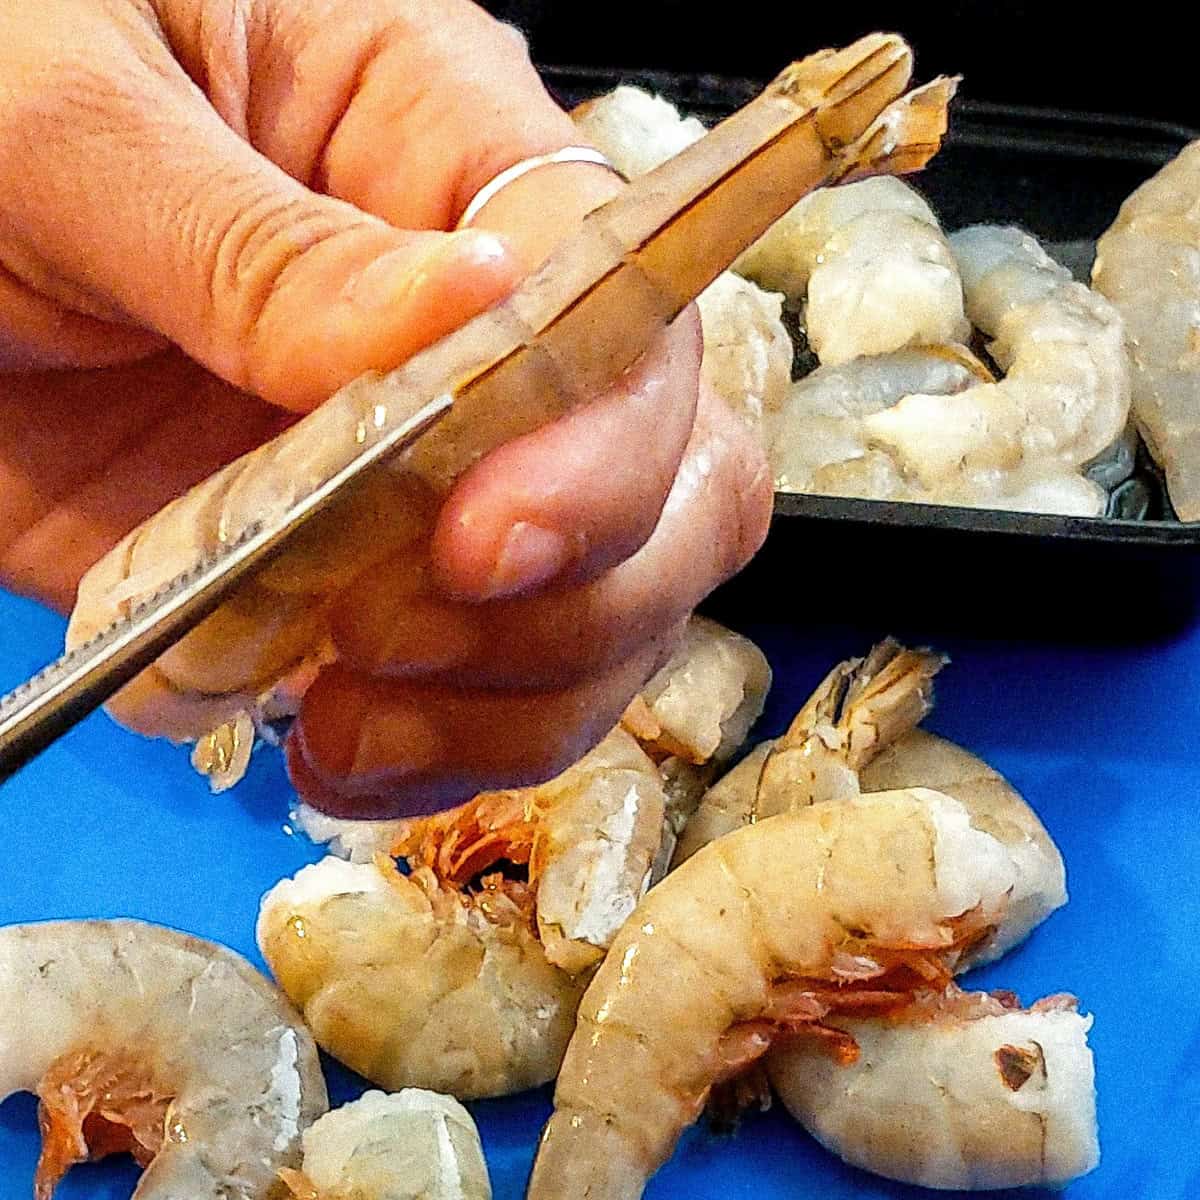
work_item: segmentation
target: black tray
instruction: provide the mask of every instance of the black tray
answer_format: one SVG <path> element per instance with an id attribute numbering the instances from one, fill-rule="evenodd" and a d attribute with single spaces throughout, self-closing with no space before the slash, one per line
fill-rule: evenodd
<path id="1" fill-rule="evenodd" d="M 776 493 L 774 522 L 766 546 L 748 569 L 714 596 L 708 608 L 734 619 L 746 610 L 812 615 L 833 612 L 848 620 L 953 628 L 975 633 L 1012 632 L 1124 637 L 1152 634 L 1189 622 L 1200 612 L 1200 523 L 1175 520 L 1160 481 L 1143 450 L 1140 470 L 1155 492 L 1150 519 L 1080 518 L 794 494 Z M 1200 135 L 1200 131 L 1164 121 L 963 101 L 955 101 L 947 145 L 914 181 L 950 230 L 974 222 L 1017 223 L 1047 242 L 1068 245 L 1078 255 L 1110 225 L 1121 203 L 1136 186 Z M 761 91 L 762 80 L 656 71 L 554 66 L 542 68 L 551 91 L 568 107 L 626 81 L 653 90 L 706 121 L 714 122 Z"/>

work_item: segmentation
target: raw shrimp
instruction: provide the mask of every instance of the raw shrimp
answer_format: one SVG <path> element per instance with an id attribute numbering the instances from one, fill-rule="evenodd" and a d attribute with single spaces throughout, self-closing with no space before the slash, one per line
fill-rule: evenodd
<path id="1" fill-rule="evenodd" d="M 491 1200 L 491 1189 L 478 1131 L 469 1113 L 453 1098 L 421 1089 L 409 1089 L 390 1095 L 374 1090 L 322 1117 L 303 1133 L 303 1168 L 300 1172 L 288 1170 L 282 1173 L 296 1200 Z"/>
<path id="2" fill-rule="evenodd" d="M 67 642 L 76 647 L 202 558 L 280 514 L 455 382 L 460 404 L 398 462 L 376 472 L 227 603 L 114 698 L 110 711 L 140 732 L 183 740 L 198 738 L 244 713 L 256 717 L 263 697 L 296 696 L 331 652 L 326 609 L 364 569 L 421 540 L 452 482 L 484 453 L 586 402 L 634 363 L 658 333 L 779 215 L 808 190 L 843 178 L 920 168 L 941 144 L 952 85 L 943 79 L 904 95 L 913 63 L 908 47 L 894 35 L 872 35 L 839 52 L 823 51 L 791 66 L 752 103 L 665 165 L 592 214 L 509 299 L 417 354 L 393 372 L 364 374 L 262 448 L 237 460 L 130 533 L 81 582 Z"/>
<path id="3" fill-rule="evenodd" d="M 499 880 L 472 897 L 443 887 L 426 867 L 403 877 L 389 860 L 357 865 L 330 856 L 276 885 L 263 899 L 257 927 L 258 944 L 280 986 L 300 1009 L 320 1046 L 352 1068 L 384 1088 L 425 1087 L 464 1099 L 506 1094 L 543 1084 L 556 1074 L 584 984 L 548 962 L 534 933 L 527 895 Z"/>
<path id="4" fill-rule="evenodd" d="M 862 418 L 892 406 L 904 396 L 915 393 L 954 395 L 992 376 L 964 346 L 931 346 L 905 349 L 881 355 L 856 358 L 845 364 L 822 366 L 792 384 L 782 405 L 765 417 L 764 433 L 777 491 L 856 495 L 879 499 L 923 499 L 920 488 L 907 481 L 888 455 L 870 449 Z"/>
<path id="5" fill-rule="evenodd" d="M 988 350 L 1007 375 L 998 383 L 982 384 L 954 397 L 911 394 L 889 408 L 863 418 L 869 441 L 884 448 L 937 499 L 972 503 L 1026 492 L 1048 476 L 1074 474 L 1121 435 L 1129 413 L 1130 371 L 1120 316 L 1107 300 L 1071 279 L 1070 273 L 1052 261 L 1032 237 L 1012 228 L 972 226 L 950 238 L 961 269 L 969 317 L 991 340 Z M 1079 485 L 1094 497 L 1093 515 L 1103 510 L 1103 491 L 1086 481 Z"/>
<path id="6" fill-rule="evenodd" d="M 768 1057 L 769 1078 L 788 1111 L 825 1146 L 850 1163 L 888 1177 L 932 1188 L 974 1189 L 1063 1184 L 1093 1169 L 1098 1164 L 1093 1057 L 1085 1039 L 1092 1019 L 1078 1014 L 1073 997 L 1049 997 L 1022 1011 L 1011 994 L 965 994 L 952 987 L 945 993 L 924 995 L 908 1007 L 885 1017 L 830 1016 L 827 1023 L 853 1039 L 859 1051 L 853 1063 L 838 1063 L 810 1041 L 781 1039 Z"/>
<path id="7" fill-rule="evenodd" d="M 820 804 L 740 829 L 706 847 L 648 893 L 624 927 L 585 994 L 557 1084 L 554 1112 L 542 1138 L 528 1193 L 530 1200 L 636 1200 L 648 1178 L 669 1156 L 680 1133 L 698 1116 L 714 1083 L 762 1055 L 779 1028 L 807 1029 L 844 1058 L 856 1053 L 852 1038 L 821 1023 L 831 1011 L 901 1008 L 919 987 L 944 986 L 959 954 L 1001 917 L 1014 879 L 1008 854 L 993 837 L 973 828 L 959 802 L 921 788 Z"/>
<path id="8" fill-rule="evenodd" d="M 814 193 L 797 204 L 736 262 L 733 268 L 769 290 L 783 292 L 794 306 L 805 301 L 805 324 L 809 343 L 823 364 L 840 364 L 864 355 L 879 355 L 908 346 L 963 342 L 969 335 L 958 268 L 948 243 L 927 203 L 909 186 L 889 176 Z"/>
<path id="9" fill-rule="evenodd" d="M 950 742 L 915 728 L 932 707 L 932 677 L 946 660 L 929 652 L 904 650 L 889 640 L 876 647 L 865 659 L 850 659 L 833 669 L 779 740 L 761 744 L 708 792 L 680 838 L 675 861 L 680 862 L 717 837 L 759 819 L 839 797 L 917 787 L 934 789 L 960 802 L 969 813 L 972 826 L 993 836 L 1006 848 L 1015 879 L 1002 921 L 959 959 L 960 970 L 992 961 L 1014 946 L 1067 900 L 1063 858 L 1035 813 L 1008 781 L 977 757 Z"/>
<path id="10" fill-rule="evenodd" d="M 1125 200 L 1114 223 L 1100 239 L 1092 276 L 1094 287 L 1113 302 L 1126 323 L 1133 363 L 1133 404 L 1138 425 L 1153 457 L 1164 467 L 1171 501 L 1181 521 L 1200 521 L 1200 143 L 1194 142 Z"/>
<path id="11" fill-rule="evenodd" d="M 916 726 L 932 708 L 933 678 L 947 660 L 931 651 L 906 649 L 891 639 L 884 639 L 864 658 L 847 659 L 832 669 L 797 714 L 782 739 L 761 745 L 707 793 L 685 828 L 676 853 L 677 864 L 717 837 L 761 818 L 819 801 L 859 794 L 858 772 L 884 747 Z"/>
<path id="12" fill-rule="evenodd" d="M 738 750 L 762 709 L 772 676 L 764 655 L 751 641 L 706 618 L 692 616 L 675 653 L 628 706 L 620 724 L 658 764 L 666 794 L 666 815 L 671 843 L 719 768 Z M 370 862 L 377 853 L 388 853 L 413 823 L 406 819 L 391 821 L 348 820 L 327 816 L 302 803 L 291 816 L 315 843 L 328 843 L 330 851 L 356 862 Z M 501 832 L 495 822 L 507 812 L 524 821 L 525 809 L 548 810 L 551 796 L 558 798 L 577 789 L 590 770 L 621 765 L 645 774 L 648 763 L 619 742 L 605 742 L 617 754 L 609 762 L 600 748 L 580 763 L 546 785 L 504 794 L 521 798 L 507 807 L 488 801 L 492 834 Z M 606 816 L 594 816 L 589 837 L 597 836 Z M 426 829 L 455 820 L 445 814 L 426 823 Z"/>
<path id="13" fill-rule="evenodd" d="M 791 341 L 781 319 L 783 297 L 764 290 L 732 271 L 723 272 L 698 298 L 704 338 L 702 376 L 711 388 L 751 426 L 757 427 L 764 412 L 780 407 L 790 382 L 793 353 Z M 622 173 L 632 179 L 655 168 L 704 135 L 704 126 L 694 118 L 684 118 L 669 101 L 634 87 L 621 86 L 576 108 L 571 115 L 582 132 Z"/>
<path id="14" fill-rule="evenodd" d="M 784 403 L 791 380 L 793 345 L 782 320 L 782 296 L 767 292 L 732 272 L 724 272 L 697 299 L 703 330 L 702 380 L 751 427 L 759 430 L 765 414 L 779 409 Z"/>
<path id="15" fill-rule="evenodd" d="M 136 1200 L 274 1200 L 279 1194 L 278 1169 L 299 1164 L 301 1132 L 328 1107 L 325 1086 L 312 1039 L 284 998 L 257 972 L 229 950 L 175 931 L 134 921 L 82 920 L 0 928 L 0 1099 L 20 1089 L 39 1094 L 43 1147 L 35 1184 L 36 1200 L 46 1200 L 72 1163 L 128 1150 L 146 1169 L 135 1192 Z"/>
<path id="16" fill-rule="evenodd" d="M 684 118 L 670 101 L 634 86 L 622 85 L 610 92 L 578 105 L 570 114 L 582 134 L 629 180 L 646 174 L 703 137 L 706 131 L 704 125 L 695 117 Z"/>
<path id="17" fill-rule="evenodd" d="M 660 856 L 666 822 L 664 785 L 654 763 L 625 729 L 617 728 L 577 764 L 544 785 L 509 792 L 485 793 L 457 809 L 410 821 L 393 847 L 393 852 L 433 871 L 442 885 L 459 889 L 502 862 L 528 866 L 528 889 L 537 933 L 549 961 L 575 975 L 598 961 L 650 882 L 652 865 Z"/>

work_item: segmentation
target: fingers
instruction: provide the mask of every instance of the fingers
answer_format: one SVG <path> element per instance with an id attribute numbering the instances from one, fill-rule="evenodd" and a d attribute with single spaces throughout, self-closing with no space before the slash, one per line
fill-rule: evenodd
<path id="1" fill-rule="evenodd" d="M 459 481 L 441 512 L 433 538 L 433 564 L 438 581 L 448 593 L 467 599 L 493 599 L 533 587 L 554 578 L 590 578 L 629 556 L 650 536 L 673 481 L 692 430 L 702 348 L 699 324 L 694 311 L 689 311 L 611 391 L 593 403 L 544 428 L 493 451 Z"/>
<path id="2" fill-rule="evenodd" d="M 640 646 L 683 618 L 711 589 L 739 569 L 762 543 L 770 513 L 772 492 L 761 449 L 720 401 L 706 391 L 688 450 L 654 534 L 638 553 L 592 582 L 481 605 L 449 600 L 417 559 L 399 559 L 361 576 L 333 607 L 332 630 L 340 658 L 358 671 L 432 679 L 478 687 L 533 688 L 563 687 L 612 668 Z"/>
<path id="3" fill-rule="evenodd" d="M 288 750 L 289 772 L 302 797 L 323 810 L 349 816 L 387 816 L 461 802 L 479 790 L 539 782 L 567 766 L 611 728 L 631 696 L 667 654 L 690 607 L 748 559 L 764 538 L 772 495 L 762 451 L 723 404 L 706 392 L 688 450 L 655 533 L 638 553 L 593 582 L 480 606 L 446 599 L 417 559 L 397 560 L 360 578 L 333 607 L 333 632 L 341 662 L 323 673 L 306 696 Z"/>
<path id="4" fill-rule="evenodd" d="M 339 665 L 324 670 L 306 694 L 287 746 L 289 775 L 303 798 L 326 812 L 347 817 L 391 817 L 438 809 L 492 788 L 530 785 L 551 777 L 579 758 L 617 722 L 629 697 L 671 653 L 671 637 L 646 644 L 613 671 L 574 687 L 537 692 L 464 689 L 363 675 Z"/>
<path id="5" fill-rule="evenodd" d="M 306 409 L 365 368 L 392 366 L 506 294 L 522 271 L 521 260 L 491 233 L 406 233 L 347 203 L 311 192 L 236 135 L 193 85 L 151 23 L 127 15 L 122 22 L 88 0 L 46 0 L 39 21 L 21 21 L 10 9 L 0 14 L 0 73 L 17 97 L 0 114 L 0 159 L 8 179 L 37 180 L 37 187 L 0 188 L 0 262 L 19 289 L 10 313 L 31 295 L 121 329 L 132 324 L 164 335 L 228 381 L 286 407 Z M 14 340 L 21 322 L 6 319 L 0 302 L 0 319 Z M 34 311 L 26 327 L 46 317 Z"/>

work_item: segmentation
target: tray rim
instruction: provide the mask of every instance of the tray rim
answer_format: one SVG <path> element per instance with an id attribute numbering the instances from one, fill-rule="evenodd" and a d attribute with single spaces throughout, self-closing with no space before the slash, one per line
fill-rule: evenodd
<path id="1" fill-rule="evenodd" d="M 775 491 L 774 516 L 787 519 L 996 534 L 1011 538 L 1036 537 L 1074 543 L 1200 548 L 1200 522 L 1158 518 L 1145 520 L 1075 516 Z M 1200 127 L 1154 118 L 957 98 L 946 144 L 1081 158 L 1106 157 L 1160 167 L 1190 142 L 1200 139 Z M 653 68 L 616 68 L 540 62 L 538 68 L 550 89 L 594 88 L 597 92 L 624 82 L 664 90 L 727 95 L 731 103 L 757 95 L 767 79 L 706 72 L 682 72 Z M 718 108 L 711 100 L 698 100 L 700 108 Z"/>

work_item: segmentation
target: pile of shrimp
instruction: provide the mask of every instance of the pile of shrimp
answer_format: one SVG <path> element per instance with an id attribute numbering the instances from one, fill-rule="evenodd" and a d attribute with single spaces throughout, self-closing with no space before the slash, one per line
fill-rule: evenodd
<path id="1" fill-rule="evenodd" d="M 769 1082 L 792 1115 L 841 1158 L 891 1178 L 942 1188 L 1061 1184 L 1094 1168 L 1098 1159 L 1089 1024 L 1070 995 L 1052 995 L 1024 1010 L 1012 993 L 965 993 L 952 982 L 956 973 L 1004 954 L 1066 900 L 1063 861 L 1040 821 L 1010 784 L 974 756 L 915 727 L 932 705 L 931 681 L 945 659 L 884 641 L 867 656 L 835 666 L 778 741 L 763 743 L 707 793 L 679 841 L 673 871 L 647 895 L 625 923 L 583 997 L 532 1176 L 529 1200 L 576 1194 L 594 1200 L 632 1200 L 668 1157 L 679 1135 L 722 1090 L 742 1102 L 760 1097 Z"/>
<path id="2" fill-rule="evenodd" d="M 587 981 L 643 894 L 667 870 L 679 832 L 717 771 L 740 747 L 763 706 L 771 675 L 765 658 L 754 644 L 708 620 L 693 617 L 677 652 L 631 704 L 619 726 L 579 762 L 545 785 L 482 795 L 449 812 L 404 822 L 341 822 L 305 817 L 310 833 L 332 839 L 352 863 L 332 854 L 278 885 L 263 898 L 258 927 L 259 946 L 279 984 L 301 1010 L 320 1046 L 383 1088 L 423 1087 L 464 1099 L 507 1094 L 546 1082 L 557 1073 Z"/>
<path id="3" fill-rule="evenodd" d="M 1077 282 L 1028 234 L 1013 228 L 973 226 L 946 237 L 929 205 L 912 187 L 892 176 L 820 190 L 801 200 L 699 298 L 705 334 L 705 376 L 731 407 L 759 429 L 772 461 L 777 490 L 1090 516 L 1106 512 L 1113 470 L 1100 468 L 1124 442 L 1130 407 L 1131 369 L 1121 316 L 1104 297 Z M 629 175 L 648 170 L 702 134 L 702 126 L 660 98 L 625 86 L 575 111 L 581 130 Z M 784 310 L 797 314 L 815 369 L 793 381 Z"/>

